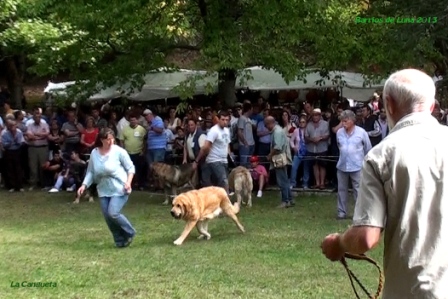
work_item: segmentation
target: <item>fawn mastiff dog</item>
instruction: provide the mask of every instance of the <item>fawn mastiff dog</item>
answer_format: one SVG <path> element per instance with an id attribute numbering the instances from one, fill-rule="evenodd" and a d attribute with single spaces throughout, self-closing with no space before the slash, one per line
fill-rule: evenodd
<path id="1" fill-rule="evenodd" d="M 252 206 L 252 200 L 253 180 L 250 171 L 246 168 L 242 166 L 238 166 L 231 171 L 228 179 L 229 185 L 229 189 L 234 191 L 238 202 L 240 206 L 245 203 L 243 198 L 247 199 L 247 206 L 250 207 Z"/>
<path id="2" fill-rule="evenodd" d="M 182 233 L 178 239 L 174 241 L 174 245 L 181 245 L 194 227 L 196 227 L 200 235 L 199 235 L 198 239 L 204 239 L 208 240 L 212 237 L 208 231 L 208 222 L 223 213 L 233 220 L 241 232 L 245 232 L 244 228 L 236 216 L 240 209 L 238 202 L 232 205 L 232 204 L 224 188 L 218 187 L 205 187 L 198 190 L 193 190 L 183 193 L 182 193 L 175 198 L 172 204 L 171 215 L 176 219 L 181 219 L 187 222 L 185 227 Z"/>
<path id="3" fill-rule="evenodd" d="M 164 186 L 165 198 L 164 205 L 168 205 L 170 200 L 169 199 L 170 195 L 168 193 L 170 192 L 172 197 L 175 197 L 178 193 L 179 189 L 189 187 L 195 189 L 198 183 L 198 176 L 197 171 L 193 169 L 193 164 L 171 165 L 165 163 L 159 162 L 155 162 L 150 165 L 155 176 L 160 182 L 160 186 Z"/>

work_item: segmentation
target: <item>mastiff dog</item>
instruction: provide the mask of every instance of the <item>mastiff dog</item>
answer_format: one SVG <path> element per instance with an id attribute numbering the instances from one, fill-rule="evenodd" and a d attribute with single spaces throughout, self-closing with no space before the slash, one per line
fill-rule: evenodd
<path id="1" fill-rule="evenodd" d="M 229 189 L 234 191 L 238 203 L 241 207 L 241 204 L 245 204 L 244 199 L 248 200 L 247 201 L 247 206 L 250 207 L 252 206 L 252 200 L 253 180 L 250 171 L 246 168 L 242 166 L 238 166 L 231 171 L 228 179 L 229 185 Z"/>
<path id="2" fill-rule="evenodd" d="M 170 197 L 174 198 L 178 193 L 179 189 L 188 188 L 195 189 L 198 184 L 198 176 L 197 171 L 193 169 L 193 163 L 178 165 L 172 165 L 160 162 L 155 162 L 150 165 L 155 178 L 159 181 L 159 186 L 163 186 L 165 194 L 165 200 L 163 203 L 164 205 L 168 205 L 170 201 Z"/>
<path id="3" fill-rule="evenodd" d="M 193 190 L 183 193 L 182 193 L 175 198 L 172 204 L 171 215 L 176 219 L 181 219 L 186 221 L 186 225 L 181 235 L 174 242 L 175 245 L 181 245 L 195 226 L 200 234 L 198 239 L 204 239 L 208 240 L 212 237 L 208 231 L 208 222 L 213 219 L 218 217 L 222 213 L 231 218 L 237 226 L 241 232 L 245 233 L 245 229 L 239 221 L 236 215 L 239 213 L 240 209 L 238 202 L 232 204 L 225 189 L 220 187 L 205 187 L 198 190 Z"/>

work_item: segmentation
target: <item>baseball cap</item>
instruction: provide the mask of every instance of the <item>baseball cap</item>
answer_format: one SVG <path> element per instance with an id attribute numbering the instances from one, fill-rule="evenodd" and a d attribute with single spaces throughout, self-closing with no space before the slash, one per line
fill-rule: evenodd
<path id="1" fill-rule="evenodd" d="M 320 108 L 317 108 L 313 109 L 313 114 L 322 114 L 321 109 Z"/>
<path id="2" fill-rule="evenodd" d="M 148 109 L 146 109 L 143 111 L 143 115 L 145 115 L 145 116 L 149 114 L 152 114 L 152 111 Z"/>
<path id="3" fill-rule="evenodd" d="M 260 162 L 259 161 L 258 156 L 251 156 L 250 159 L 250 163 Z"/>

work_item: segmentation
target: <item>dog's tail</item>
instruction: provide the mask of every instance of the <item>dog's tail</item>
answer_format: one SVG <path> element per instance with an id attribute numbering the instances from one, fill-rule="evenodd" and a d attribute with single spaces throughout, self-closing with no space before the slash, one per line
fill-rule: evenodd
<path id="1" fill-rule="evenodd" d="M 247 193 L 251 193 L 253 189 L 253 181 L 251 173 L 248 171 L 245 172 L 245 173 L 247 185 L 244 189 L 245 189 L 246 193 L 247 195 Z"/>
<path id="2" fill-rule="evenodd" d="M 224 189 L 225 188 L 219 188 L 219 196 L 222 197 L 222 201 L 221 202 L 220 207 L 224 212 L 226 214 L 238 214 L 240 210 L 240 206 L 238 202 L 235 202 L 233 205 L 227 193 Z"/>
<path id="3" fill-rule="evenodd" d="M 234 214 L 238 214 L 240 210 L 240 204 L 237 202 L 235 202 L 232 206 L 232 208 L 234 212 Z"/>

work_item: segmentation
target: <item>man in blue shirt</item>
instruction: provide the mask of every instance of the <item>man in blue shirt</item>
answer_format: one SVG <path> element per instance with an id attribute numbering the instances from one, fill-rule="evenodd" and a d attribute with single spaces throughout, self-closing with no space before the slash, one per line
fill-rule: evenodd
<path id="1" fill-rule="evenodd" d="M 337 220 L 346 219 L 347 215 L 347 211 L 346 207 L 348 198 L 348 191 L 350 179 L 352 183 L 354 199 L 356 203 L 360 180 L 360 175 L 365 155 L 369 152 L 372 147 L 369 136 L 363 128 L 355 125 L 356 121 L 356 116 L 354 112 L 350 110 L 346 110 L 341 113 L 340 120 L 341 118 L 342 127 L 337 131 L 336 136 L 337 144 L 340 152 L 339 159 L 336 166 L 337 170 L 338 190 L 338 211 Z"/>
<path id="2" fill-rule="evenodd" d="M 1 134 L 1 141 L 4 151 L 5 170 L 6 175 L 5 180 L 5 185 L 9 192 L 19 191 L 22 192 L 24 191 L 23 186 L 23 170 L 21 164 L 21 146 L 23 145 L 24 141 L 23 133 L 19 130 L 17 128 L 16 122 L 12 120 L 8 120 L 6 124 L 6 130 L 3 130 Z"/>
<path id="3" fill-rule="evenodd" d="M 165 128 L 163 120 L 158 116 L 154 115 L 152 111 L 146 108 L 143 113 L 145 118 L 148 123 L 148 133 L 147 133 L 143 151 L 145 155 L 147 163 L 150 181 L 154 179 L 150 171 L 151 167 L 150 167 L 153 162 L 164 162 L 165 158 L 167 142 L 166 136 L 164 132 Z M 157 186 L 156 183 L 158 181 L 153 181 L 155 189 L 164 187 L 162 186 Z"/>

